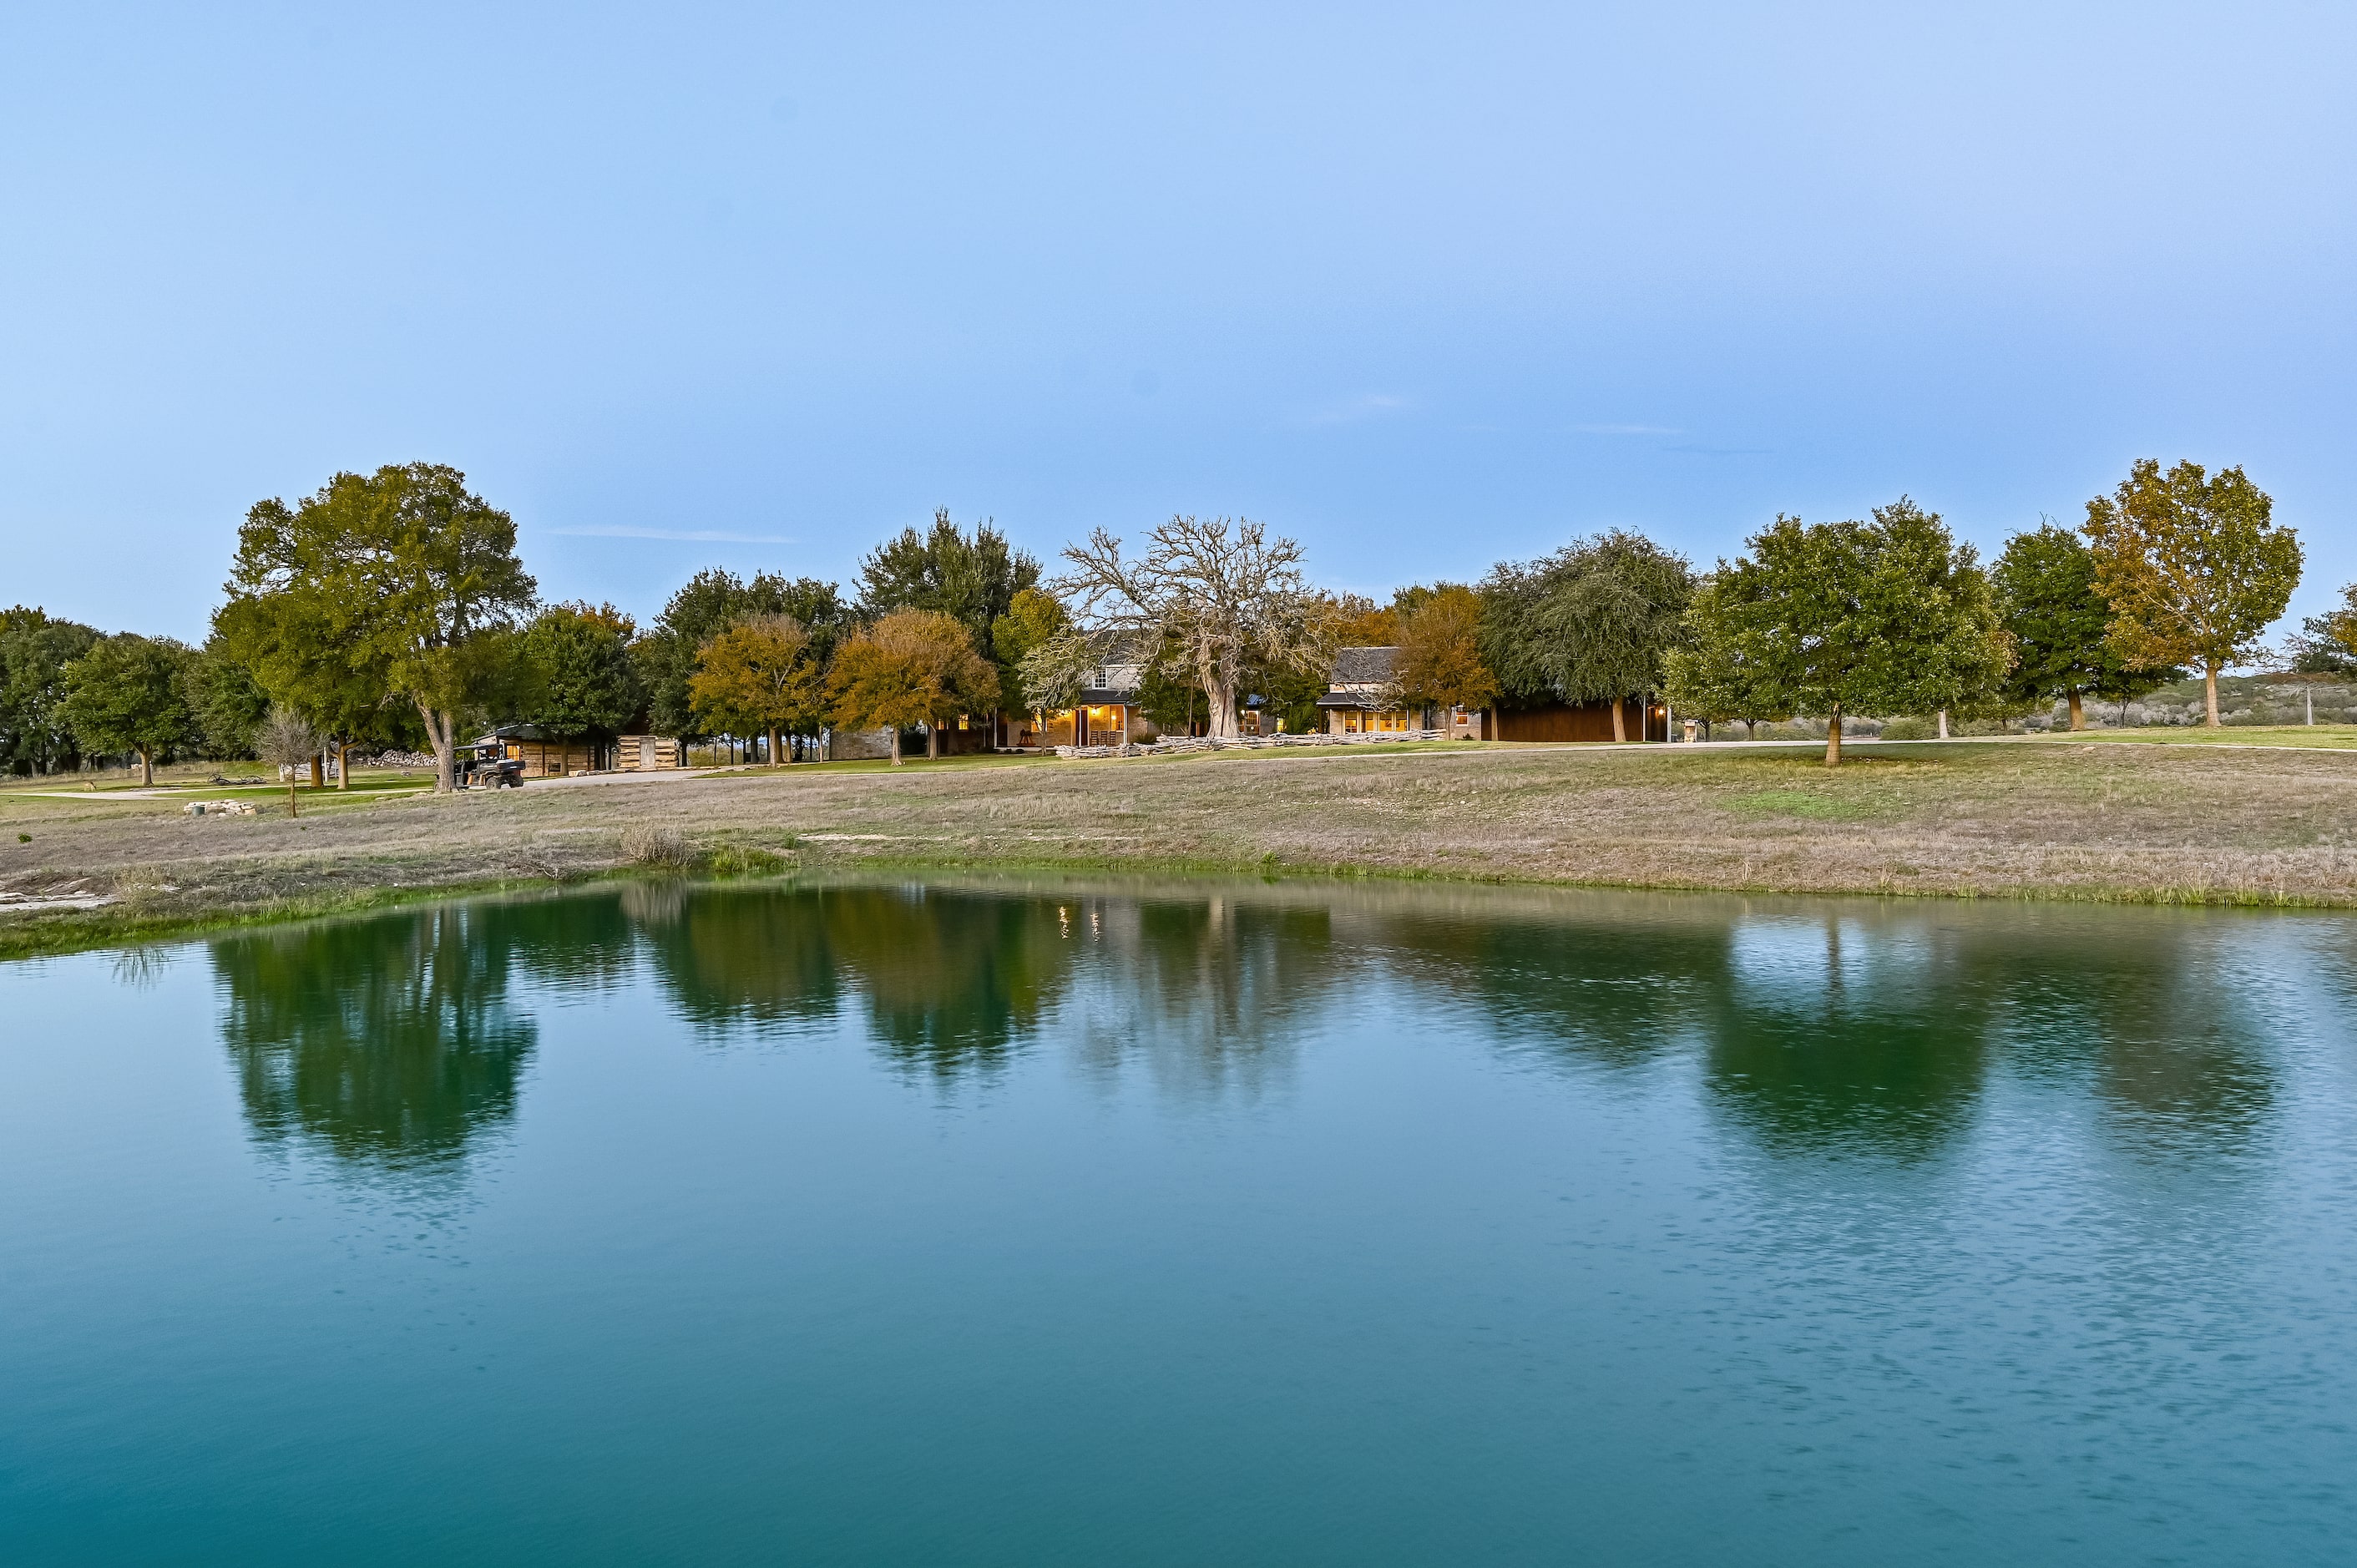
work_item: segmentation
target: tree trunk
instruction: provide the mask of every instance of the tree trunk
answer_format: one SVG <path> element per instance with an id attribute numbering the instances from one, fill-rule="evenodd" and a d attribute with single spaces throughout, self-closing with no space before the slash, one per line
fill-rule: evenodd
<path id="1" fill-rule="evenodd" d="M 1236 711 L 1236 692 L 1234 680 L 1231 678 L 1224 681 L 1206 682 L 1207 712 L 1207 735 L 1218 738 L 1235 738 L 1240 732 Z"/>
<path id="2" fill-rule="evenodd" d="M 1624 744 L 1627 740 L 1625 723 L 1625 702 L 1620 699 L 1613 699 L 1612 705 L 1613 736 L 1615 744 Z"/>
<path id="3" fill-rule="evenodd" d="M 769 762 L 773 767 L 779 765 L 780 751 L 780 739 L 779 730 L 773 726 L 768 731 Z"/>
<path id="4" fill-rule="evenodd" d="M 1937 737 L 1943 741 L 1950 738 L 1947 709 L 1943 707 L 1937 712 Z"/>
<path id="5" fill-rule="evenodd" d="M 1837 706 L 1833 712 L 1828 722 L 1827 744 L 1824 765 L 1829 768 L 1836 767 L 1840 760 L 1842 715 Z"/>
<path id="6" fill-rule="evenodd" d="M 324 748 L 313 752 L 309 763 L 311 777 L 310 787 L 316 789 L 324 787 L 325 781 L 323 758 L 324 755 Z"/>
<path id="7" fill-rule="evenodd" d="M 425 725 L 436 759 L 436 793 L 455 792 L 455 715 L 446 711 L 437 711 L 428 706 L 422 698 L 415 701 Z"/>
<path id="8" fill-rule="evenodd" d="M 334 750 L 338 767 L 338 787 L 339 790 L 349 790 L 350 782 L 350 772 L 349 740 L 335 742 Z"/>
<path id="9" fill-rule="evenodd" d="M 2084 728 L 2082 693 L 2075 687 L 2069 690 L 2067 695 L 2070 732 L 2078 732 Z"/>
<path id="10" fill-rule="evenodd" d="M 927 756 L 929 759 L 938 759 L 940 756 L 940 738 L 941 727 L 938 721 L 928 720 L 926 724 L 927 746 Z"/>
<path id="11" fill-rule="evenodd" d="M 895 724 L 888 726 L 890 737 L 890 761 L 892 766 L 899 767 L 903 763 L 900 726 Z"/>
<path id="12" fill-rule="evenodd" d="M 286 779 L 289 796 L 290 818 L 300 817 L 296 793 L 295 772 L 291 768 L 286 770 Z"/>
<path id="13" fill-rule="evenodd" d="M 154 776 L 151 751 L 143 748 L 138 754 L 141 759 L 143 773 L 143 787 L 152 788 L 154 784 Z"/>
<path id="14" fill-rule="evenodd" d="M 2207 727 L 2215 728 L 2222 727 L 2218 704 L 2217 683 L 2219 666 L 2215 661 L 2205 661 L 2205 705 Z"/>

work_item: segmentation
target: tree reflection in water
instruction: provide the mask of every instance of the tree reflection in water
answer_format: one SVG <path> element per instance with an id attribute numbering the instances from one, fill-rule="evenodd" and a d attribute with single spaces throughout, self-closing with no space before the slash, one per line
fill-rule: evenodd
<path id="1" fill-rule="evenodd" d="M 2050 917 L 2031 930 L 2017 929 L 1985 938 L 1986 961 L 2006 972 L 2008 1059 L 2023 1073 L 2091 1086 L 2115 1146 L 2145 1160 L 2226 1159 L 2245 1152 L 2261 1133 L 2278 1094 L 2266 1036 L 2268 1006 L 2238 962 L 2231 941 L 2242 916 L 2126 910 L 2111 921 Z M 2054 927 L 2078 928 L 2060 940 Z"/>
<path id="2" fill-rule="evenodd" d="M 737 1033 L 824 1022 L 834 1018 L 842 992 L 815 890 L 754 886 L 692 888 L 673 880 L 630 886 L 621 897 L 621 908 L 634 923 L 656 972 L 683 1016 L 705 1038 L 726 1039 Z"/>
<path id="3" fill-rule="evenodd" d="M 1071 959 L 1055 908 L 1044 900 L 990 897 L 911 886 L 832 890 L 818 896 L 815 908 L 840 974 L 860 993 L 877 1047 L 897 1064 L 945 1079 L 1000 1067 L 1011 1048 L 1032 1035 L 1045 1012 L 1070 983 Z"/>
<path id="4" fill-rule="evenodd" d="M 1695 978 L 1707 1047 L 1707 1080 L 1720 1104 L 1770 1149 L 1807 1154 L 1851 1151 L 1905 1160 L 1924 1158 L 1954 1136 L 1968 1122 L 1986 1073 L 1992 998 L 1958 946 L 1917 922 L 1889 929 L 1840 913 L 1813 918 L 1747 919 L 1737 925 L 1723 970 Z"/>
<path id="5" fill-rule="evenodd" d="M 223 1000 L 222 1037 L 236 1064 L 246 1115 L 256 1137 L 266 1144 L 313 1144 L 349 1163 L 391 1170 L 431 1167 L 455 1162 L 479 1133 L 513 1115 L 520 1071 L 533 1049 L 537 1026 L 508 1005 L 508 983 L 524 926 L 516 905 L 479 904 L 234 937 L 212 944 L 211 958 Z"/>
<path id="6" fill-rule="evenodd" d="M 899 1065 L 945 1078 L 995 1067 L 1029 1033 L 1068 982 L 1069 961 L 1053 906 L 1034 900 L 985 897 L 917 886 L 783 887 L 771 886 L 700 890 L 672 906 L 639 910 L 655 968 L 685 1016 L 710 1037 L 724 1038 L 744 1028 L 834 1020 L 846 1002 L 857 1001 L 881 1053 Z"/>
<path id="7" fill-rule="evenodd" d="M 1342 1004 L 1353 994 L 1349 978 L 1337 965 L 1330 909 L 1320 904 L 1258 898 L 1224 891 L 1197 897 L 1091 896 L 1059 901 L 1058 908 L 1088 967 L 1088 983 L 1071 1018 L 1071 1048 L 1095 1079 L 1109 1086 L 1131 1065 L 1140 1065 L 1165 1096 L 1200 1101 L 1233 1092 L 1254 1098 L 1291 1069 L 1308 1017 Z"/>
<path id="8" fill-rule="evenodd" d="M 1044 1034 L 1105 1081 L 1141 1066 L 1166 1097 L 1250 1094 L 1292 1067 L 1312 1026 L 1440 1026 L 1549 1069 L 1623 1076 L 1695 1052 L 1708 1099 L 1756 1144 L 1776 1155 L 1864 1154 L 1909 1163 L 1932 1156 L 1969 1129 L 1998 1062 L 2026 1083 L 2064 1077 L 2092 1094 L 2122 1146 L 2157 1158 L 2234 1153 L 2264 1125 L 2276 1090 L 2255 1010 L 2213 923 L 2169 912 L 1743 903 L 1700 897 L 1427 889 L 1203 885 L 1042 892 L 934 885 L 709 886 L 653 882 L 571 897 L 474 904 L 228 939 L 212 947 L 249 1119 L 265 1142 L 312 1141 L 347 1160 L 390 1167 L 453 1160 L 479 1133 L 509 1118 L 536 1026 L 509 998 L 511 973 L 573 991 L 614 991 L 650 972 L 694 1033 L 713 1042 L 858 1019 L 876 1050 L 899 1070 L 946 1082 L 995 1072 Z"/>
<path id="9" fill-rule="evenodd" d="M 2126 1151 L 2144 1157 L 2233 1156 L 2255 1135 L 2273 1098 L 2273 1070 L 2255 1028 L 2263 1011 L 2217 961 L 2215 918 L 2176 911 L 1935 907 L 1751 921 L 1738 929 L 1724 983 L 1708 987 L 1711 1082 L 1722 1102 L 1769 1146 L 1800 1152 L 1851 1150 L 1910 1160 L 1931 1155 L 1967 1128 L 1996 1062 L 2027 1083 L 2069 1075 L 2085 1079 L 2111 1138 Z"/>
<path id="10" fill-rule="evenodd" d="M 1500 1047 L 1567 1067 L 1641 1068 L 1692 1040 L 1699 1014 L 1698 985 L 1724 973 L 1731 929 L 1724 909 L 1690 898 L 1609 896 L 1610 918 L 1593 918 L 1594 898 L 1419 889 L 1383 907 L 1337 910 L 1334 926 L 1338 961 L 1363 975 L 1391 975 L 1412 983 L 1418 1008 L 1430 1007 L 1497 1037 Z"/>

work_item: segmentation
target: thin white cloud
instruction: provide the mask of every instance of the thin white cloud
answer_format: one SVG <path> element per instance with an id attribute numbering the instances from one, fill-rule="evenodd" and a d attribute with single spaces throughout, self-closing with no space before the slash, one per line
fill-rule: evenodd
<path id="1" fill-rule="evenodd" d="M 674 530 L 626 525 L 590 525 L 579 527 L 546 529 L 542 532 L 559 536 L 652 540 L 674 542 L 771 544 L 791 544 L 798 542 L 791 537 L 714 530 Z"/>
<path id="2" fill-rule="evenodd" d="M 1684 434 L 1683 429 L 1629 424 L 1585 424 L 1572 426 L 1574 432 L 1586 435 L 1627 436 L 1655 435 L 1673 435 Z"/>

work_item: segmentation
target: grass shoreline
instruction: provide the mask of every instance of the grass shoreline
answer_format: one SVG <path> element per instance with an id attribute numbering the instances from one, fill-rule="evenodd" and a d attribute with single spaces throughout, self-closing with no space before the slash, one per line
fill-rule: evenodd
<path id="1" fill-rule="evenodd" d="M 0 924 L 0 963 L 135 945 L 183 941 L 231 931 L 371 914 L 416 905 L 578 891 L 603 884 L 673 880 L 697 885 L 792 884 L 862 875 L 912 874 L 974 876 L 1135 877 L 1177 882 L 1290 884 L 1341 883 L 1761 897 L 1883 903 L 2017 903 L 2085 908 L 2202 908 L 2223 911 L 2329 912 L 2357 908 L 2357 900 L 2160 888 L 2041 892 L 1920 891 L 1896 887 L 1828 892 L 1777 885 L 1568 880 L 1358 866 L 1103 859 L 989 860 L 946 858 L 877 858 L 752 872 L 623 867 L 581 875 L 529 879 L 506 878 L 310 896 L 191 913 L 153 914 L 116 906 Z"/>
<path id="2" fill-rule="evenodd" d="M 2340 747 L 2095 745 L 2019 738 L 1846 746 L 1844 767 L 1827 771 L 1806 747 L 1491 747 L 1217 754 L 1137 766 L 1129 760 L 997 759 L 863 769 L 804 767 L 436 799 L 392 789 L 317 792 L 303 815 L 188 819 L 176 800 L 0 795 L 0 891 L 24 897 L 69 887 L 120 900 L 97 908 L 0 914 L 0 960 L 158 940 L 453 897 L 550 889 L 632 874 L 631 832 L 666 833 L 692 875 L 1015 874 L 1409 882 L 1722 893 L 2297 909 L 2357 908 L 2357 758 Z"/>

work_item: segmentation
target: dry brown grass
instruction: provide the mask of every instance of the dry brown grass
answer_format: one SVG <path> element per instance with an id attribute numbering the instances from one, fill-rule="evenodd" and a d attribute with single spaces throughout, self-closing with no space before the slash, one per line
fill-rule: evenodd
<path id="1" fill-rule="evenodd" d="M 1505 747 L 1378 755 L 1230 755 L 1188 759 L 784 770 L 708 779 L 378 800 L 303 817 L 187 818 L 171 803 L 0 800 L 0 889 L 28 894 L 71 881 L 128 885 L 147 919 L 296 908 L 412 889 L 573 877 L 684 854 L 720 864 L 1020 865 L 1387 874 L 1652 887 L 2251 903 L 2357 904 L 2357 758 L 2343 753 L 2014 743 L 1864 749 L 1830 773 L 1805 752 Z"/>

